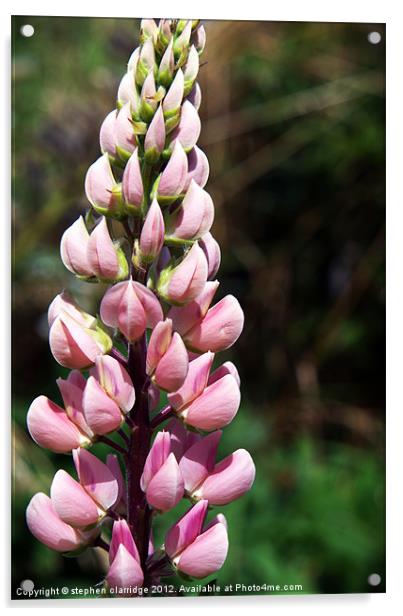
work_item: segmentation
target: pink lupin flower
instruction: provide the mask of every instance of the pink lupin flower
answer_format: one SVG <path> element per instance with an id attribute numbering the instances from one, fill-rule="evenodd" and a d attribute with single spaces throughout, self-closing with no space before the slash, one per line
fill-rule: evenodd
<path id="1" fill-rule="evenodd" d="M 26 516 L 27 524 L 31 532 L 37 539 L 50 548 L 59 552 L 68 552 L 75 551 L 81 548 L 86 544 L 87 538 L 83 533 L 62 521 L 55 510 L 51 500 L 48 496 L 43 493 L 37 493 L 32 498 L 26 510 Z"/>
<path id="2" fill-rule="evenodd" d="M 181 193 L 185 185 L 187 176 L 188 164 L 186 154 L 181 144 L 178 140 L 174 145 L 170 158 L 166 166 L 161 175 L 158 185 L 158 199 L 163 203 L 167 203 L 168 204 L 176 200 Z"/>
<path id="3" fill-rule="evenodd" d="M 87 253 L 87 249 L 89 238 L 89 234 L 81 215 L 63 234 L 60 245 L 60 252 L 63 263 L 67 269 L 78 276 L 89 277 L 93 276 L 93 271 L 91 265 L 88 260 Z"/>
<path id="4" fill-rule="evenodd" d="M 73 318 L 66 312 L 62 311 L 59 316 L 55 319 L 50 329 L 49 336 L 49 342 L 52 353 L 57 362 L 63 366 L 73 369 L 79 369 L 86 368 L 92 365 L 98 356 L 109 352 L 112 347 L 112 342 L 110 338 L 102 329 L 97 326 L 90 328 L 84 326 Z"/>
<path id="5" fill-rule="evenodd" d="M 186 429 L 181 421 L 175 418 L 174 418 L 169 421 L 166 428 L 169 432 L 171 436 L 171 450 L 175 455 L 176 458 L 179 462 L 185 452 L 195 443 L 203 437 L 195 432 L 191 432 Z"/>
<path id="6" fill-rule="evenodd" d="M 220 462 L 201 480 L 198 487 L 195 482 L 189 489 L 186 486 L 186 477 L 198 479 L 197 474 L 191 466 L 195 455 L 196 454 L 189 449 L 180 463 L 180 468 L 185 480 L 185 486 L 191 495 L 191 499 L 207 499 L 210 505 L 225 505 L 239 498 L 250 489 L 254 481 L 256 472 L 254 463 L 249 453 L 244 449 L 238 449 Z"/>
<path id="7" fill-rule="evenodd" d="M 238 371 L 235 365 L 231 361 L 227 361 L 218 368 L 212 373 L 210 375 L 208 381 L 208 386 L 214 383 L 220 379 L 227 374 L 232 375 L 237 383 L 238 387 L 240 387 L 240 379 Z"/>
<path id="8" fill-rule="evenodd" d="M 199 244 L 205 254 L 208 265 L 208 281 L 214 278 L 219 268 L 221 260 L 221 253 L 219 245 L 212 235 L 208 232 L 200 239 Z"/>
<path id="9" fill-rule="evenodd" d="M 198 352 L 202 352 L 209 350 L 216 352 L 224 350 L 228 348 L 234 344 L 242 332 L 244 321 L 244 315 L 237 299 L 233 295 L 228 295 L 208 310 L 206 316 L 198 323 L 193 326 L 184 336 L 184 340 L 187 347 L 192 350 Z"/>
<path id="10" fill-rule="evenodd" d="M 140 108 L 139 112 L 141 117 L 144 121 L 148 123 L 153 117 L 157 107 L 157 94 L 155 81 L 153 72 L 150 72 L 147 76 L 144 82 L 141 90 L 140 101 Z"/>
<path id="11" fill-rule="evenodd" d="M 209 432 L 215 430 L 219 429 L 229 424 L 235 416 L 238 410 L 240 402 L 240 392 L 239 387 L 235 379 L 231 374 L 227 374 L 217 381 L 205 388 L 202 394 L 195 399 L 190 405 L 180 411 L 179 415 L 186 424 L 194 428 Z"/>
<path id="12" fill-rule="evenodd" d="M 192 20 L 186 20 L 186 24 L 181 33 L 174 42 L 174 53 L 180 55 L 184 49 L 188 46 L 190 39 L 192 28 Z"/>
<path id="13" fill-rule="evenodd" d="M 150 206 L 144 221 L 139 240 L 140 256 L 142 262 L 150 263 L 159 255 L 164 243 L 165 228 L 163 214 L 156 198 L 154 198 Z"/>
<path id="14" fill-rule="evenodd" d="M 106 153 L 113 157 L 117 156 L 116 147 L 116 136 L 115 129 L 117 113 L 117 110 L 113 109 L 105 118 L 102 123 L 99 136 L 101 153 L 105 154 Z"/>
<path id="15" fill-rule="evenodd" d="M 185 95 L 189 94 L 197 77 L 199 69 L 199 55 L 194 45 L 193 44 L 190 48 L 188 56 L 184 69 L 184 91 Z"/>
<path id="16" fill-rule="evenodd" d="M 71 421 L 65 411 L 59 406 L 43 395 L 36 398 L 30 406 L 27 416 L 27 425 L 31 436 L 37 444 L 54 452 L 59 453 L 67 453 L 80 446 L 86 446 L 91 444 L 91 439 L 79 429 L 75 423 Z"/>
<path id="17" fill-rule="evenodd" d="M 123 174 L 122 183 L 122 189 L 125 202 L 125 207 L 128 212 L 133 215 L 139 214 L 144 195 L 143 183 L 137 149 L 136 147 L 127 163 Z"/>
<path id="18" fill-rule="evenodd" d="M 187 97 L 187 99 L 194 107 L 197 111 L 199 110 L 201 103 L 202 98 L 200 85 L 196 82 Z"/>
<path id="19" fill-rule="evenodd" d="M 144 82 L 148 75 L 152 74 L 155 66 L 155 53 L 152 39 L 148 38 L 141 47 L 137 63 L 135 76 L 136 82 L 139 86 L 143 86 Z"/>
<path id="20" fill-rule="evenodd" d="M 139 54 L 137 49 L 133 53 L 129 61 L 128 70 L 122 78 L 119 85 L 117 96 L 118 106 L 122 107 L 125 104 L 129 102 L 134 112 L 138 113 L 140 103 L 140 99 L 135 86 L 135 72 Z"/>
<path id="21" fill-rule="evenodd" d="M 164 116 L 161 106 L 159 106 L 147 130 L 144 142 L 145 158 L 149 164 L 153 164 L 159 160 L 160 156 L 164 149 L 166 136 Z"/>
<path id="22" fill-rule="evenodd" d="M 180 389 L 175 392 L 168 395 L 168 400 L 170 404 L 175 411 L 179 411 L 188 405 L 199 396 L 200 396 L 206 387 L 210 371 L 214 358 L 214 354 L 210 352 L 207 352 L 189 363 L 186 379 Z"/>
<path id="23" fill-rule="evenodd" d="M 203 189 L 192 179 L 188 188 L 185 196 L 181 204 L 168 219 L 167 224 L 167 235 L 168 239 L 191 240 L 199 238 L 209 231 L 214 219 L 214 206 L 210 195 Z"/>
<path id="24" fill-rule="evenodd" d="M 108 229 L 107 223 L 105 217 L 102 217 L 100 221 L 90 235 L 87 245 L 87 259 L 95 276 L 99 279 L 105 281 L 110 281 L 121 280 L 127 277 L 129 271 L 127 261 L 124 253 L 120 246 L 112 241 Z"/>
<path id="25" fill-rule="evenodd" d="M 109 569 L 106 577 L 109 587 L 116 589 L 120 589 L 125 590 L 128 595 L 136 594 L 136 590 L 143 585 L 144 579 L 144 575 L 141 567 L 139 554 L 131 533 L 126 521 L 122 519 L 114 522 L 109 553 Z"/>
<path id="26" fill-rule="evenodd" d="M 124 421 L 124 417 L 117 403 L 111 398 L 107 394 L 95 378 L 91 375 L 87 381 L 83 396 L 83 407 L 86 420 L 91 429 L 95 434 L 104 435 L 114 431 L 118 429 Z"/>
<path id="27" fill-rule="evenodd" d="M 184 188 L 186 191 L 193 179 L 202 189 L 204 188 L 209 176 L 209 165 L 207 157 L 203 151 L 195 145 L 187 155 L 188 165 L 188 169 L 187 178 Z"/>
<path id="28" fill-rule="evenodd" d="M 174 79 L 167 93 L 164 98 L 162 105 L 165 118 L 171 117 L 179 111 L 182 101 L 184 93 L 184 77 L 183 73 L 181 69 L 179 69 L 176 74 Z"/>
<path id="29" fill-rule="evenodd" d="M 135 400 L 135 390 L 131 379 L 127 371 L 119 361 L 108 355 L 104 355 L 97 358 L 95 362 L 95 366 L 90 370 L 90 375 L 96 379 L 107 394 L 119 407 L 124 413 L 128 413 L 133 407 Z"/>
<path id="30" fill-rule="evenodd" d="M 48 323 L 50 328 L 55 320 L 64 312 L 70 315 L 72 318 L 83 326 L 91 328 L 96 325 L 97 319 L 93 316 L 83 310 L 74 300 L 68 292 L 64 291 L 54 298 L 48 308 Z"/>
<path id="31" fill-rule="evenodd" d="M 129 280 L 115 285 L 108 290 L 102 300 L 100 310 L 102 320 L 105 324 L 119 329 L 130 342 L 134 341 L 141 337 L 147 327 L 153 328 L 163 317 L 161 305 L 153 293 L 143 285 L 132 280 Z"/>
<path id="32" fill-rule="evenodd" d="M 181 193 L 185 185 L 188 166 L 188 164 L 185 152 L 179 141 L 177 141 L 174 146 L 168 163 L 161 175 L 158 185 L 158 200 L 162 203 L 171 203 L 176 200 Z"/>
<path id="33" fill-rule="evenodd" d="M 117 478 L 107 465 L 85 449 L 80 448 L 73 451 L 73 458 L 79 480 L 81 485 L 102 510 L 106 511 L 113 507 L 117 501 L 119 496 L 119 486 Z"/>
<path id="34" fill-rule="evenodd" d="M 171 452 L 170 433 L 163 431 L 158 433 L 147 457 L 140 483 L 141 489 L 145 492 L 147 501 L 151 507 L 163 512 L 170 510 L 177 504 L 182 497 L 184 492 L 184 484 L 175 455 Z"/>
<path id="35" fill-rule="evenodd" d="M 171 84 L 174 71 L 175 63 L 173 51 L 173 38 L 171 38 L 166 48 L 161 60 L 158 71 L 158 79 L 161 84 L 165 87 L 167 87 Z"/>
<path id="36" fill-rule="evenodd" d="M 195 241 L 192 247 L 186 254 L 184 258 L 179 263 L 170 265 L 161 272 L 157 286 L 157 291 L 159 295 L 169 303 L 176 305 L 186 304 L 196 298 L 202 291 L 207 279 L 207 262 L 203 252 Z"/>
<path id="37" fill-rule="evenodd" d="M 184 383 L 188 369 L 188 357 L 186 348 L 183 343 L 179 334 L 172 332 L 172 322 L 168 319 L 158 323 L 151 336 L 148 347 L 147 354 L 146 370 L 148 375 L 153 377 L 153 381 L 157 386 L 166 391 L 176 391 Z"/>
<path id="38" fill-rule="evenodd" d="M 116 147 L 117 151 L 122 158 L 128 159 L 136 147 L 137 145 L 137 140 L 133 128 L 131 109 L 131 102 L 129 101 L 122 106 L 117 115 L 114 127 L 116 142 Z"/>
<path id="39" fill-rule="evenodd" d="M 67 473 L 63 470 L 59 470 L 55 475 L 51 485 L 50 492 L 52 504 L 60 519 L 71 526 L 81 528 L 85 528 L 96 524 L 105 516 L 106 512 L 100 509 L 82 486 Z"/>
<path id="40" fill-rule="evenodd" d="M 215 431 L 190 446 L 184 453 L 179 462 L 179 467 L 183 477 L 186 491 L 192 497 L 195 491 L 207 478 L 214 469 L 216 456 L 219 443 L 222 433 L 221 431 Z M 207 496 L 202 496 L 196 500 L 202 498 L 209 500 Z"/>
<path id="41" fill-rule="evenodd" d="M 186 99 L 183 103 L 181 110 L 181 117 L 178 125 L 171 134 L 171 139 L 179 141 L 186 152 L 189 152 L 195 145 L 199 137 L 201 130 L 201 122 L 197 111 L 190 101 Z"/>
<path id="42" fill-rule="evenodd" d="M 199 55 L 203 52 L 205 46 L 206 40 L 206 34 L 205 29 L 203 25 L 199 24 L 197 28 L 193 31 L 191 39 Z"/>
<path id="43" fill-rule="evenodd" d="M 121 189 L 120 185 L 116 182 L 111 169 L 108 154 L 105 154 L 91 165 L 87 172 L 85 180 L 85 190 L 87 198 L 95 210 L 102 215 L 109 215 L 118 217 L 122 215 L 122 206 Z"/>
<path id="44" fill-rule="evenodd" d="M 202 526 L 207 510 L 208 501 L 201 501 L 192 507 L 168 532 L 165 541 L 165 549 L 173 564 L 178 571 L 195 578 L 199 579 L 214 573 L 221 568 L 225 561 L 228 550 L 228 539 L 226 523 L 224 516 L 218 517 L 201 533 Z"/>
<path id="45" fill-rule="evenodd" d="M 86 380 L 79 370 L 72 370 L 69 374 L 66 380 L 59 378 L 56 381 L 62 397 L 67 416 L 75 423 L 82 432 L 92 438 L 93 434 L 85 419 L 82 402 L 83 394 L 86 384 Z"/>
<path id="46" fill-rule="evenodd" d="M 187 332 L 197 323 L 202 320 L 207 313 L 219 285 L 219 281 L 207 281 L 202 291 L 192 302 L 180 307 L 172 306 L 168 313 L 168 317 L 172 320 L 174 329 L 182 336 Z"/>

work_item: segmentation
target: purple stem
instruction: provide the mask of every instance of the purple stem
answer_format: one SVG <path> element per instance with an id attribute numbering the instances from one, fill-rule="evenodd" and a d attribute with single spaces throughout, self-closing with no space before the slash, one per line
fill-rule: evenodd
<path id="1" fill-rule="evenodd" d="M 98 441 L 107 445 L 114 449 L 120 453 L 125 456 L 127 456 L 128 452 L 128 451 L 116 443 L 112 440 L 105 436 L 98 436 Z"/>
<path id="2" fill-rule="evenodd" d="M 126 369 L 127 366 L 128 359 L 117 349 L 113 347 L 110 352 L 109 354 L 115 359 L 121 363 Z"/>
<path id="3" fill-rule="evenodd" d="M 153 430 L 156 428 L 167 419 L 174 416 L 174 412 L 171 406 L 167 406 L 156 415 L 152 420 L 150 424 L 151 429 Z"/>
<path id="4" fill-rule="evenodd" d="M 109 544 L 106 542 L 100 537 L 98 537 L 94 543 L 94 547 L 100 547 L 106 551 L 109 552 Z"/>
<path id="5" fill-rule="evenodd" d="M 119 428 L 117 432 L 119 435 L 123 440 L 128 447 L 130 443 L 130 440 L 128 436 L 126 434 L 122 428 Z"/>

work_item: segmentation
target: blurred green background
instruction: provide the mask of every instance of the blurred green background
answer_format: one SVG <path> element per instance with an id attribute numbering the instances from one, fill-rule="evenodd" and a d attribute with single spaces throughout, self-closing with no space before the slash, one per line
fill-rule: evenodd
<path id="1" fill-rule="evenodd" d="M 237 418 L 225 432 L 220 455 L 244 446 L 252 452 L 258 469 L 255 485 L 247 496 L 223 509 L 229 523 L 230 556 L 218 577 L 218 583 L 303 584 L 304 592 L 323 593 L 385 591 L 384 411 L 385 405 L 385 32 L 382 24 L 206 22 L 207 43 L 199 78 L 203 89 L 201 146 L 209 157 L 211 172 L 207 187 L 217 207 L 213 232 L 223 248 L 219 297 L 231 292 L 238 297 L 247 315 L 244 332 L 235 347 L 219 357 L 235 361 L 241 374 L 243 401 Z M 59 261 L 59 242 L 62 232 L 87 206 L 82 185 L 87 167 L 99 156 L 98 132 L 102 119 L 113 107 L 116 90 L 131 51 L 137 44 L 138 20 L 14 16 L 13 21 L 13 221 L 14 225 L 13 348 L 14 449 L 13 514 L 13 592 L 23 579 L 35 580 L 35 586 L 90 585 L 101 580 L 104 569 L 103 555 L 92 549 L 78 559 L 66 559 L 43 546 L 28 533 L 23 512 L 34 491 L 47 491 L 56 468 L 72 466 L 69 456 L 56 456 L 34 445 L 27 432 L 24 419 L 31 400 L 42 393 L 59 402 L 55 381 L 62 371 L 48 349 L 46 309 L 60 289 L 67 286 L 87 309 L 96 312 L 97 286 L 76 282 Z M 28 22 L 36 28 L 33 38 L 23 38 L 19 28 Z M 367 34 L 375 30 L 383 36 L 379 45 L 369 44 Z M 367 577 L 376 572 L 383 578 L 380 586 L 370 587 Z M 157 539 L 167 524 L 165 516 L 158 522 Z"/>

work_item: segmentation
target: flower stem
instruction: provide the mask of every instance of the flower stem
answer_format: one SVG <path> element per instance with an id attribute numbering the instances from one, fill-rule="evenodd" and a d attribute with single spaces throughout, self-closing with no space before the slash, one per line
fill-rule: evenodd
<path id="1" fill-rule="evenodd" d="M 127 456 L 128 452 L 128 451 L 112 440 L 105 436 L 98 436 L 98 442 L 104 443 L 114 449 L 120 453 L 125 456 Z"/>
<path id="2" fill-rule="evenodd" d="M 156 428 L 167 419 L 174 416 L 174 412 L 171 406 L 167 406 L 156 415 L 152 420 L 150 424 L 151 429 L 153 430 Z"/>

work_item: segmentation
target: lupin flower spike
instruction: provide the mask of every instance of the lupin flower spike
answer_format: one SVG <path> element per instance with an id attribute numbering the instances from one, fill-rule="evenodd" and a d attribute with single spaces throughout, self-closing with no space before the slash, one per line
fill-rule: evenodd
<path id="1" fill-rule="evenodd" d="M 201 129 L 199 110 L 202 99 L 198 76 L 207 34 L 199 20 L 143 19 L 140 26 L 140 45 L 131 55 L 110 110 L 101 124 L 99 133 L 100 155 L 85 174 L 84 188 L 91 210 L 71 223 L 61 238 L 60 251 L 64 265 L 82 284 L 102 282 L 100 303 L 87 312 L 64 290 L 51 302 L 48 312 L 50 350 L 58 363 L 71 370 L 66 377 L 56 379 L 62 400 L 59 404 L 42 395 L 33 400 L 27 415 L 28 430 L 37 444 L 56 453 L 72 454 L 77 478 L 62 468 L 54 476 L 49 495 L 34 494 L 25 512 L 29 529 L 38 540 L 55 551 L 74 555 L 94 546 L 109 551 L 103 589 L 112 596 L 140 596 L 140 591 L 177 572 L 186 579 L 207 577 L 219 571 L 228 555 L 228 535 L 226 519 L 221 513 L 207 521 L 210 507 L 228 504 L 246 493 L 253 484 L 255 468 L 250 454 L 242 448 L 217 462 L 217 451 L 223 428 L 233 420 L 240 405 L 240 377 L 230 360 L 212 369 L 217 353 L 233 345 L 243 330 L 244 313 L 235 297 L 228 295 L 213 303 L 220 282 L 215 279 L 221 260 L 220 248 L 210 231 L 214 220 L 214 203 L 205 187 L 209 176 L 208 156 L 196 145 Z M 154 517 L 175 509 L 184 497 L 193 505 L 168 529 L 163 546 L 155 545 Z M 99 444 L 108 449 L 103 462 L 99 457 Z"/>

